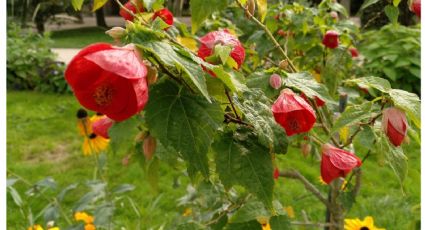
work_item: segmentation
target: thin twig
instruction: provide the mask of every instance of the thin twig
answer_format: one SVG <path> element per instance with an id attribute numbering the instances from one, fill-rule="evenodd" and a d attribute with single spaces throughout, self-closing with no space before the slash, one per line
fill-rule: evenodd
<path id="1" fill-rule="evenodd" d="M 304 226 L 321 227 L 327 227 L 334 226 L 334 224 L 330 223 L 319 223 L 307 222 L 291 221 L 291 225 L 300 225 Z"/>
<path id="2" fill-rule="evenodd" d="M 225 114 L 225 118 L 226 120 L 224 121 L 229 122 L 239 124 L 245 125 L 251 128 L 255 128 L 252 125 L 245 122 L 241 120 L 235 118 L 228 114 Z"/>
<path id="3" fill-rule="evenodd" d="M 325 121 L 322 115 L 320 110 L 319 109 L 315 100 L 310 100 L 311 104 L 312 104 L 315 111 L 317 111 L 317 116 L 319 120 L 320 123 L 322 123 L 322 127 L 326 134 L 330 136 L 331 140 L 336 147 L 340 147 L 340 146 L 337 140 L 333 137 L 331 131 L 330 133 L 330 129 L 326 126 Z"/>
<path id="4" fill-rule="evenodd" d="M 238 120 L 241 120 L 238 114 L 236 109 L 235 108 L 232 100 L 230 95 L 229 94 L 228 90 L 226 89 L 225 88 L 225 93 L 228 99 L 232 109 L 235 115 Z"/>

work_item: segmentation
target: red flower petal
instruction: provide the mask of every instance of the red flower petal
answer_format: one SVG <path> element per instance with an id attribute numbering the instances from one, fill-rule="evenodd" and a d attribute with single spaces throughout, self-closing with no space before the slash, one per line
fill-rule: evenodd
<path id="1" fill-rule="evenodd" d="M 114 123 L 115 122 L 106 116 L 105 116 L 101 118 L 92 123 L 92 129 L 95 134 L 103 137 L 107 139 L 109 139 L 109 135 L 108 133 L 109 129 Z"/>
<path id="2" fill-rule="evenodd" d="M 339 36 L 338 32 L 331 30 L 329 31 L 327 31 L 324 36 L 322 42 L 322 44 L 329 48 L 333 49 L 337 47 L 338 47 L 339 42 L 338 37 Z"/>
<path id="3" fill-rule="evenodd" d="M 165 8 L 155 12 L 152 19 L 154 20 L 158 17 L 159 17 L 166 23 L 171 26 L 172 24 L 173 26 L 173 14 L 167 9 Z"/>
<path id="4" fill-rule="evenodd" d="M 408 123 L 404 112 L 394 107 L 390 107 L 392 108 L 388 108 L 383 111 L 382 126 L 383 129 L 386 134 L 391 142 L 394 146 L 400 146 L 404 139 L 407 134 Z"/>
<path id="5" fill-rule="evenodd" d="M 126 8 L 135 14 L 139 12 L 144 12 L 143 3 L 144 2 L 141 2 L 137 1 L 137 7 L 136 9 L 136 5 L 133 4 L 131 0 L 124 4 L 125 9 Z M 121 8 L 119 12 L 120 16 L 122 16 L 125 20 L 132 21 L 134 20 L 134 17 L 126 10 L 122 8 Z"/>

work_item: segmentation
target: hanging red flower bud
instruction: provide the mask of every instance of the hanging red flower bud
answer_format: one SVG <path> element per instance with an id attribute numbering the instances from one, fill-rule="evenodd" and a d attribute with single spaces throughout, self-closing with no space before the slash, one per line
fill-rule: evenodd
<path id="1" fill-rule="evenodd" d="M 155 138 L 151 136 L 148 136 L 144 139 L 143 144 L 143 152 L 147 160 L 151 160 L 156 149 L 156 140 Z"/>
<path id="2" fill-rule="evenodd" d="M 279 177 L 279 169 L 277 168 L 274 169 L 273 177 L 274 179 L 278 179 Z"/>
<path id="3" fill-rule="evenodd" d="M 334 20 L 338 20 L 339 18 L 338 13 L 334 11 L 332 11 L 331 10 L 330 15 Z"/>
<path id="4" fill-rule="evenodd" d="M 325 105 L 325 101 L 321 100 L 319 97 L 315 96 L 314 97 L 315 101 L 318 107 L 323 107 L 321 106 Z M 310 102 L 307 97 L 304 93 L 301 93 L 301 97 L 307 102 L 310 104 Z"/>
<path id="5" fill-rule="evenodd" d="M 358 50 L 354 47 L 350 47 L 349 50 L 351 54 L 352 57 L 355 58 L 359 56 L 359 54 Z"/>
<path id="6" fill-rule="evenodd" d="M 382 126 L 383 130 L 388 137 L 390 141 L 393 145 L 397 147 L 400 146 L 406 136 L 407 132 L 408 125 L 405 113 L 402 111 L 394 107 L 390 107 L 392 108 L 388 108 L 383 111 Z"/>
<path id="7" fill-rule="evenodd" d="M 172 24 L 173 26 L 173 15 L 168 9 L 164 8 L 160 10 L 155 12 L 152 19 L 154 20 L 158 17 L 159 17 L 166 23 L 171 26 Z"/>
<path id="8" fill-rule="evenodd" d="M 421 16 L 421 0 L 413 0 L 413 1 L 410 8 L 412 12 L 414 12 L 417 16 L 418 17 L 420 18 Z"/>
<path id="9" fill-rule="evenodd" d="M 134 18 L 127 10 L 131 11 L 134 14 L 136 14 L 140 12 L 144 12 L 143 3 L 144 2 L 137 1 L 137 4 L 134 4 L 131 0 L 124 4 L 124 7 L 128 10 L 121 8 L 119 12 L 120 16 L 122 16 L 125 20 L 132 21 L 134 20 Z"/>
<path id="10" fill-rule="evenodd" d="M 115 47 L 106 43 L 97 43 L 84 48 L 72 59 L 65 72 L 65 79 L 71 87 L 80 104 L 86 108 L 106 115 L 110 118 L 116 121 L 121 121 L 126 119 L 141 111 L 144 107 L 148 100 L 148 92 L 146 76 L 148 71 L 145 66 L 140 60 L 137 51 L 133 45 L 128 45 L 124 47 Z"/>
<path id="11" fill-rule="evenodd" d="M 235 61 L 238 65 L 238 69 L 240 68 L 245 58 L 245 51 L 241 42 L 235 36 L 231 34 L 226 30 L 221 30 L 217 31 L 210 32 L 201 38 L 200 39 L 201 45 L 198 51 L 198 56 L 204 60 L 213 54 L 214 48 L 216 44 L 227 45 L 233 47 L 232 51 L 231 51 L 230 55 Z"/>
<path id="12" fill-rule="evenodd" d="M 356 167 L 360 167 L 362 163 L 358 157 L 352 153 L 342 149 L 337 148 L 329 144 L 322 145 L 321 175 L 324 182 L 328 184 L 338 177 L 345 177 L 352 169 Z"/>
<path id="13" fill-rule="evenodd" d="M 277 74 L 272 74 L 269 79 L 269 83 L 271 87 L 275 89 L 279 89 L 280 88 L 282 84 L 282 80 L 280 76 Z"/>
<path id="14" fill-rule="evenodd" d="M 109 129 L 115 122 L 111 119 L 106 116 L 101 116 L 103 117 L 98 119 L 92 123 L 92 129 L 95 134 L 103 137 L 107 139 L 109 139 L 109 135 L 108 133 Z"/>
<path id="15" fill-rule="evenodd" d="M 300 133 L 308 132 L 313 126 L 316 121 L 316 116 L 314 111 L 308 103 L 303 99 L 294 93 L 289 89 L 284 89 L 278 98 L 272 106 L 272 111 L 276 122 L 282 126 L 286 130 L 286 134 L 289 136 Z"/>
<path id="16" fill-rule="evenodd" d="M 339 41 L 338 36 L 339 36 L 338 32 L 331 30 L 329 31 L 327 31 L 324 36 L 322 42 L 322 44 L 329 48 L 333 49 L 337 47 L 338 47 Z"/>

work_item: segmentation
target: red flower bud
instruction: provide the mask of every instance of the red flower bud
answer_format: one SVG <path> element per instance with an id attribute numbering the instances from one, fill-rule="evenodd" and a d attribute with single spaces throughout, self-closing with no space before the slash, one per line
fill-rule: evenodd
<path id="1" fill-rule="evenodd" d="M 103 137 L 107 139 L 109 139 L 109 135 L 108 133 L 109 129 L 115 122 L 106 116 L 101 117 L 103 118 L 98 119 L 92 123 L 92 129 L 95 134 Z"/>
<path id="2" fill-rule="evenodd" d="M 116 47 L 106 43 L 98 43 L 86 47 L 79 52 L 72 60 L 65 71 L 65 79 L 71 87 L 80 104 L 86 108 L 106 115 L 110 118 L 116 121 L 121 121 L 126 119 L 141 111 L 144 107 L 148 100 L 148 90 L 146 77 L 147 70 L 144 64 L 140 61 L 137 51 L 133 45 L 128 45 L 124 47 Z"/>
<path id="3" fill-rule="evenodd" d="M 280 76 L 281 75 L 276 74 L 272 74 L 269 79 L 269 83 L 271 87 L 275 89 L 279 89 L 280 88 L 282 84 L 282 80 Z"/>
<path id="4" fill-rule="evenodd" d="M 274 179 L 278 179 L 279 177 L 279 169 L 277 168 L 274 169 L 273 177 Z"/>
<path id="5" fill-rule="evenodd" d="M 360 167 L 362 163 L 358 157 L 352 153 L 342 149 L 337 148 L 329 144 L 322 145 L 321 175 L 324 182 L 328 184 L 338 177 L 345 177 L 352 169 L 356 167 Z"/>
<path id="6" fill-rule="evenodd" d="M 395 146 L 400 146 L 406 136 L 407 132 L 408 125 L 405 113 L 402 111 L 394 107 L 390 107 L 392 108 L 388 108 L 383 111 L 382 126 L 383 130 L 388 137 L 391 143 Z"/>
<path id="7" fill-rule="evenodd" d="M 155 12 L 152 19 L 154 20 L 158 17 L 159 17 L 166 23 L 171 26 L 172 24 L 173 26 L 173 15 L 168 9 L 164 8 L 160 10 Z"/>
<path id="8" fill-rule="evenodd" d="M 277 34 L 283 37 L 284 37 L 288 34 L 283 30 L 281 29 L 277 31 Z"/>
<path id="9" fill-rule="evenodd" d="M 301 143 L 301 151 L 304 157 L 306 157 L 310 154 L 311 150 L 311 145 L 308 143 Z"/>
<path id="10" fill-rule="evenodd" d="M 311 129 L 316 121 L 316 116 L 314 111 L 311 107 L 305 100 L 298 96 L 289 89 L 284 89 L 278 98 L 272 106 L 272 112 L 274 116 L 276 122 L 282 126 L 285 129 L 288 136 L 291 136 L 295 134 L 307 132 Z"/>
<path id="11" fill-rule="evenodd" d="M 329 48 L 333 49 L 337 47 L 338 47 L 339 40 L 338 37 L 339 36 L 338 32 L 331 30 L 326 32 L 324 38 L 323 36 L 322 44 Z"/>
<path id="12" fill-rule="evenodd" d="M 413 1 L 410 8 L 411 8 L 411 11 L 415 13 L 420 19 L 421 15 L 421 0 L 413 0 Z"/>
<path id="13" fill-rule="evenodd" d="M 147 136 L 144 140 L 143 145 L 143 152 L 147 160 L 151 160 L 156 149 L 156 139 L 151 136 Z"/>
<path id="14" fill-rule="evenodd" d="M 144 2 L 137 1 L 137 4 L 133 4 L 132 0 L 131 0 L 124 4 L 124 7 L 135 14 L 139 12 L 144 12 L 143 3 Z M 122 8 L 121 8 L 119 12 L 120 16 L 122 16 L 125 20 L 132 21 L 134 20 L 134 17 L 126 10 Z"/>
<path id="15" fill-rule="evenodd" d="M 332 12 L 331 10 L 330 15 L 334 20 L 338 20 L 339 17 L 337 12 L 333 11 Z"/>
<path id="16" fill-rule="evenodd" d="M 200 39 L 201 45 L 198 51 L 198 56 L 204 60 L 213 54 L 213 51 L 216 44 L 227 45 L 233 47 L 232 51 L 231 51 L 230 55 L 235 61 L 238 65 L 238 69 L 240 68 L 245 58 L 245 51 L 242 44 L 235 36 L 231 34 L 226 30 L 221 30 L 217 31 L 210 32 L 201 38 Z"/>
<path id="17" fill-rule="evenodd" d="M 318 107 L 323 107 L 321 106 L 325 105 L 325 101 L 321 100 L 319 97 L 315 96 L 314 97 L 315 101 Z M 307 102 L 310 104 L 310 102 L 307 97 L 304 93 L 301 93 L 301 97 Z"/>
<path id="18" fill-rule="evenodd" d="M 355 58 L 359 56 L 359 54 L 358 50 L 354 47 L 350 47 L 349 50 L 351 54 L 352 57 Z"/>

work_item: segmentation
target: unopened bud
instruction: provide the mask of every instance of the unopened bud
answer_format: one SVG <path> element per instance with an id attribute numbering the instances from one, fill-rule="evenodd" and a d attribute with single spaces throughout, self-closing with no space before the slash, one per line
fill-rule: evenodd
<path id="1" fill-rule="evenodd" d="M 310 154 L 311 150 L 311 145 L 308 143 L 302 143 L 301 146 L 301 151 L 304 157 L 306 157 Z"/>
<path id="2" fill-rule="evenodd" d="M 272 74 L 269 79 L 269 83 L 271 87 L 275 89 L 279 89 L 280 88 L 282 84 L 282 80 L 280 76 L 281 75 L 276 74 Z"/>
<path id="3" fill-rule="evenodd" d="M 145 157 L 147 160 L 151 160 L 156 149 L 156 139 L 151 136 L 147 136 L 144 140 L 143 145 L 143 150 Z"/>
<path id="4" fill-rule="evenodd" d="M 282 70 L 286 70 L 288 66 L 289 65 L 288 60 L 284 59 L 286 60 L 282 60 L 279 64 L 279 68 L 284 69 Z"/>
<path id="5" fill-rule="evenodd" d="M 158 72 L 157 68 L 153 66 L 148 65 L 146 66 L 148 70 L 147 79 L 148 85 L 151 85 L 157 82 L 158 76 Z"/>
<path id="6" fill-rule="evenodd" d="M 143 142 L 143 141 L 147 135 L 148 133 L 145 131 L 141 131 L 143 132 L 140 132 L 136 135 L 135 140 L 136 143 L 140 143 Z"/>
<path id="7" fill-rule="evenodd" d="M 334 20 L 338 20 L 339 17 L 337 12 L 333 11 L 332 12 L 331 10 L 330 15 Z"/>
<path id="8" fill-rule="evenodd" d="M 249 18 L 253 15 L 254 15 L 255 11 L 255 6 L 256 8 L 255 1 L 256 0 L 248 0 L 246 4 L 247 4 L 246 7 L 247 12 L 250 12 L 248 13 L 250 14 L 246 13 L 246 17 Z"/>
<path id="9" fill-rule="evenodd" d="M 120 27 L 114 27 L 109 30 L 105 32 L 105 33 L 111 37 L 115 40 L 119 40 L 118 41 L 126 35 L 126 30 L 124 28 Z"/>
<path id="10" fill-rule="evenodd" d="M 127 155 L 123 157 L 122 160 L 122 165 L 124 166 L 128 166 L 130 161 L 131 155 Z"/>

